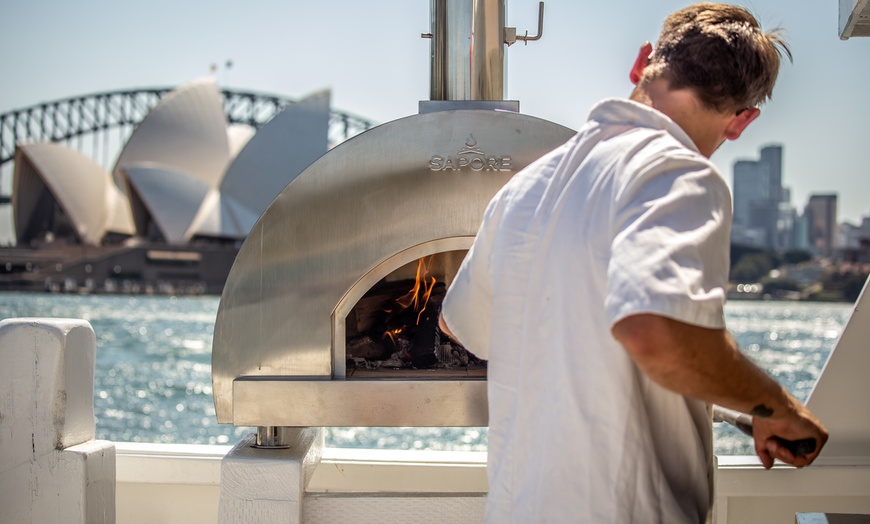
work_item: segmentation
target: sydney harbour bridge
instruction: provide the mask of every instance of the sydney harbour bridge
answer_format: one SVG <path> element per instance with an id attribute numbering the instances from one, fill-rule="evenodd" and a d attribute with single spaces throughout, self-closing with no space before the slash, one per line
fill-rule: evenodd
<path id="1" fill-rule="evenodd" d="M 34 141 L 43 142 L 60 142 L 89 157 L 109 170 L 116 155 L 135 128 L 172 88 L 147 88 L 96 93 L 46 102 L 0 114 L 0 204 L 9 202 L 11 187 L 11 168 L 17 143 Z M 283 109 L 296 101 L 285 96 L 227 89 L 222 89 L 221 94 L 228 123 L 247 125 L 258 129 Z M 373 122 L 346 112 L 330 111 L 329 144 L 337 144 L 373 126 Z"/>

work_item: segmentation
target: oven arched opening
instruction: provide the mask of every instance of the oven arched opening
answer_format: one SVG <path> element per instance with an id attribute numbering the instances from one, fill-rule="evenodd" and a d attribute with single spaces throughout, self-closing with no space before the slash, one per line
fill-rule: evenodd
<path id="1" fill-rule="evenodd" d="M 441 338 L 436 334 L 437 314 L 443 295 L 456 273 L 473 241 L 473 237 L 454 237 L 422 243 L 396 253 L 370 270 L 345 293 L 332 315 L 333 378 L 371 378 L 444 379 L 485 378 L 485 363 L 451 341 Z"/>

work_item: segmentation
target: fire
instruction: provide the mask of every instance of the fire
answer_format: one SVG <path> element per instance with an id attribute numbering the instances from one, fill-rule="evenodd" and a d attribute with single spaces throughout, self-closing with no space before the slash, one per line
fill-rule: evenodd
<path id="1" fill-rule="evenodd" d="M 418 326 L 422 315 L 425 311 L 428 302 L 436 282 L 436 277 L 428 277 L 428 275 L 434 256 L 431 256 L 419 259 L 416 274 L 415 283 L 411 290 L 405 295 L 397 299 L 397 303 L 404 308 L 412 307 L 418 313 L 416 322 Z"/>
<path id="2" fill-rule="evenodd" d="M 401 339 L 406 339 L 413 336 L 415 326 L 419 326 L 424 313 L 427 308 L 428 302 L 435 288 L 436 280 L 435 276 L 428 276 L 434 259 L 432 255 L 418 260 L 414 283 L 410 290 L 400 297 L 395 299 L 395 303 L 398 307 L 383 310 L 388 314 L 388 320 L 399 317 L 403 312 L 408 311 L 416 313 L 416 320 L 414 325 L 407 324 L 399 327 L 390 327 L 383 333 L 383 337 L 390 340 L 393 346 L 399 348 Z"/>
<path id="3" fill-rule="evenodd" d="M 396 337 L 402 333 L 403 329 L 401 328 L 397 328 L 395 329 L 389 330 L 385 332 L 385 335 L 390 338 L 391 342 L 395 345 L 396 345 Z"/>

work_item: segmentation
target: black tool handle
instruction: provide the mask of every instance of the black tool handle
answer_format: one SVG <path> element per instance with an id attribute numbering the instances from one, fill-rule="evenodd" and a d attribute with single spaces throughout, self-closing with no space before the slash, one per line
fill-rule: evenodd
<path id="1" fill-rule="evenodd" d="M 721 422 L 727 422 L 749 436 L 753 436 L 752 416 L 746 414 L 740 413 L 717 406 L 714 406 L 714 421 Z M 789 440 L 777 437 L 774 437 L 777 442 L 788 450 L 795 456 L 801 456 L 813 453 L 816 449 L 817 444 L 816 439 L 811 438 L 796 440 Z"/>
<path id="2" fill-rule="evenodd" d="M 779 444 L 789 450 L 795 457 L 800 456 L 804 456 L 813 453 L 816 449 L 816 438 L 811 438 L 796 440 L 790 440 L 774 437 Z"/>

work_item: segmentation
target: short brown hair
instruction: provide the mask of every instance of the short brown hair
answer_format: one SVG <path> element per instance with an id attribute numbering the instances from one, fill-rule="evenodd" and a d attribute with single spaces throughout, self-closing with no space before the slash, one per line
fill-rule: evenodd
<path id="1" fill-rule="evenodd" d="M 673 13 L 665 20 L 660 36 L 644 74 L 644 81 L 659 77 L 667 79 L 671 89 L 691 88 L 706 106 L 720 111 L 758 106 L 771 97 L 783 54 L 791 61 L 791 53 L 779 29 L 763 33 L 757 19 L 744 7 L 711 3 L 698 3 Z"/>

